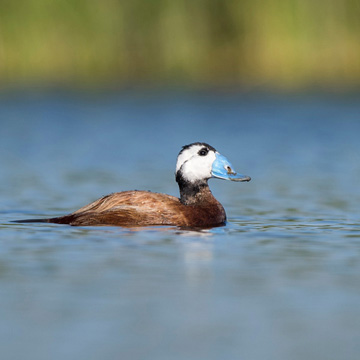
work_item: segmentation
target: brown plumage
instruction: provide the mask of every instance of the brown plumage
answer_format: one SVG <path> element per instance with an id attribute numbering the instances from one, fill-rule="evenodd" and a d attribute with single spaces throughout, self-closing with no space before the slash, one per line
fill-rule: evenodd
<path id="1" fill-rule="evenodd" d="M 75 226 L 88 226 L 111 225 L 128 227 L 133 226 L 167 225 L 185 227 L 199 227 L 203 228 L 224 225 L 226 220 L 225 210 L 212 194 L 208 186 L 208 178 L 215 177 L 237 181 L 250 181 L 249 177 L 238 175 L 233 171 L 230 163 L 212 147 L 205 143 L 195 143 L 183 147 L 178 157 L 176 172 L 176 177 L 180 190 L 180 198 L 164 194 L 141 191 L 127 191 L 115 193 L 105 196 L 91 203 L 68 215 L 47 219 L 23 220 L 17 222 L 43 222 L 63 224 L 69 224 Z"/>
<path id="2" fill-rule="evenodd" d="M 211 193 L 210 188 L 205 188 L 197 195 L 199 200 L 195 203 L 191 205 L 183 205 L 178 198 L 169 195 L 149 192 L 145 191 L 125 191 L 105 196 L 69 215 L 52 219 L 48 219 L 49 222 L 79 226 L 113 225 L 128 226 L 171 225 L 186 227 L 204 227 L 221 225 L 225 223 L 226 219 L 226 215 L 223 207 L 214 197 Z"/>

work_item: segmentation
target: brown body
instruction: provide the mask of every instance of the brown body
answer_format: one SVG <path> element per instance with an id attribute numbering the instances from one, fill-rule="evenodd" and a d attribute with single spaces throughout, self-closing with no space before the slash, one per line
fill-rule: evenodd
<path id="1" fill-rule="evenodd" d="M 178 198 L 169 195 L 144 191 L 125 191 L 105 196 L 71 214 L 62 217 L 47 219 L 47 222 L 63 224 L 69 224 L 75 226 L 93 226 L 104 225 L 127 226 L 170 225 L 184 227 L 209 227 L 223 225 L 226 220 L 226 216 L 225 211 L 221 204 L 216 200 L 207 186 L 200 190 L 192 199 L 185 204 L 181 202 Z"/>

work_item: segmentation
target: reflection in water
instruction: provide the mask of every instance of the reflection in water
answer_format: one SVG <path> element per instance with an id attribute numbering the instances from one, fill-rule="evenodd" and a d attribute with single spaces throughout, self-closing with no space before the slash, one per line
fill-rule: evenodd
<path id="1" fill-rule="evenodd" d="M 207 232 L 208 233 L 201 233 L 200 240 L 198 237 L 196 240 L 188 242 L 188 241 L 183 244 L 183 251 L 184 269 L 186 276 L 187 282 L 191 285 L 195 285 L 200 282 L 201 283 L 204 279 L 209 278 L 212 274 L 213 268 L 212 270 L 213 250 L 213 244 L 210 240 L 211 233 Z M 195 236 L 192 234 L 187 234 L 190 236 Z"/>

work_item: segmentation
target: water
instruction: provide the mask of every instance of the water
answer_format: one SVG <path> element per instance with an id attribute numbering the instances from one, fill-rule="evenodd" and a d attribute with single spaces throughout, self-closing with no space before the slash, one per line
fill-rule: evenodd
<path id="1" fill-rule="evenodd" d="M 0 349 L 4 359 L 259 359 L 357 359 L 360 351 L 360 225 L 359 217 L 360 187 L 360 103 L 357 96 L 340 97 L 312 95 L 292 97 L 255 94 L 173 93 L 168 94 L 128 93 L 94 94 L 48 93 L 2 95 L 0 102 L 0 197 Z M 225 227 L 196 232 L 169 228 L 124 229 L 115 227 L 79 228 L 50 224 L 14 224 L 11 220 L 33 217 L 50 217 L 68 213 L 107 193 L 131 189 L 145 189 L 177 195 L 178 190 L 174 180 L 175 159 L 181 146 L 195 141 L 205 141 L 214 146 L 233 163 L 235 169 L 252 177 L 251 183 L 234 183 L 217 180 L 210 180 L 211 189 L 227 210 L 228 223 Z"/>

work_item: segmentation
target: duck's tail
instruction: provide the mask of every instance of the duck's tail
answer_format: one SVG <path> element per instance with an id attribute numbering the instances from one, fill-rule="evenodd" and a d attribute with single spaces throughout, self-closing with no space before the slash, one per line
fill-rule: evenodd
<path id="1" fill-rule="evenodd" d="M 18 223 L 49 223 L 51 219 L 24 219 L 22 220 L 15 220 L 11 222 Z"/>
<path id="2" fill-rule="evenodd" d="M 70 224 L 71 222 L 71 217 L 69 216 L 65 216 L 61 217 L 51 218 L 33 219 L 31 219 L 15 220 L 11 222 L 18 223 L 51 223 L 66 224 Z"/>

